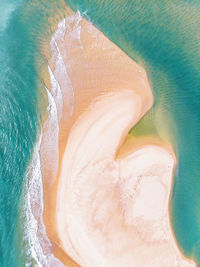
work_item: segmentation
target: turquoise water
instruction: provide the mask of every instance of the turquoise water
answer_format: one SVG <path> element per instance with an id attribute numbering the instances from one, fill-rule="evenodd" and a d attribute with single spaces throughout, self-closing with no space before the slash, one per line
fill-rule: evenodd
<path id="1" fill-rule="evenodd" d="M 200 55 L 199 51 L 200 27 L 200 6 L 199 1 L 193 1 L 123 0 L 102 1 L 94 0 L 70 0 L 66 1 L 75 11 L 80 10 L 82 14 L 99 28 L 131 57 L 146 69 L 155 97 L 155 103 L 150 115 L 146 120 L 154 125 L 156 134 L 160 136 L 160 130 L 156 123 L 160 112 L 165 119 L 161 126 L 167 131 L 176 151 L 178 163 L 175 173 L 174 184 L 170 207 L 175 235 L 181 248 L 187 256 L 195 258 L 200 266 L 200 216 L 199 212 L 200 200 L 200 93 Z M 62 4 L 58 1 L 18 1 L 4 0 L 0 5 L 0 110 L 0 151 L 1 155 L 0 180 L 0 266 L 25 266 L 26 258 L 24 250 L 26 246 L 18 230 L 19 222 L 20 199 L 28 165 L 30 161 L 39 128 L 41 114 L 38 108 L 38 100 L 44 87 L 39 79 L 38 70 L 38 65 L 44 64 L 38 48 L 45 40 L 45 35 L 52 35 L 48 20 L 56 13 L 60 13 L 62 18 Z M 142 127 L 145 129 L 145 119 Z M 37 266 L 33 263 L 28 266 Z"/>
<path id="2" fill-rule="evenodd" d="M 0 6 L 0 107 L 0 154 L 1 158 L 0 171 L 0 267 L 6 267 L 25 266 L 25 249 L 26 245 L 23 239 L 23 234 L 19 237 L 19 226 L 23 223 L 19 221 L 20 199 L 26 174 L 27 167 L 30 162 L 39 129 L 41 115 L 38 109 L 38 101 L 39 91 L 45 89 L 38 77 L 38 72 L 37 67 L 41 61 L 39 55 L 38 46 L 42 38 L 39 38 L 43 29 L 48 28 L 48 17 L 50 13 L 48 5 L 44 3 L 39 5 L 32 5 L 34 1 L 10 1 L 1 1 Z M 35 266 L 31 264 L 29 266 Z"/>
<path id="3" fill-rule="evenodd" d="M 34 59 L 34 45 L 29 43 L 30 38 L 26 27 L 19 22 L 18 12 L 13 11 L 12 20 L 5 22 L 4 27 L 0 33 L 0 124 L 0 151 L 1 155 L 0 176 L 0 262 L 0 266 L 16 266 L 16 251 L 15 236 L 17 225 L 17 218 L 19 199 L 21 194 L 24 176 L 27 164 L 28 164 L 36 138 L 36 130 L 38 121 L 37 108 L 36 74 Z M 13 10 L 17 3 L 13 2 Z M 4 14 L 3 9 L 0 12 Z"/>

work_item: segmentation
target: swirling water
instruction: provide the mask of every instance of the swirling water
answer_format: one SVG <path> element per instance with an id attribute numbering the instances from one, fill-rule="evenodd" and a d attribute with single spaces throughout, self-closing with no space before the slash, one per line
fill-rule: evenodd
<path id="1" fill-rule="evenodd" d="M 199 206 L 200 200 L 200 158 L 199 154 L 200 146 L 200 95 L 199 91 L 200 81 L 200 55 L 199 50 L 200 6 L 197 0 L 192 1 L 182 0 L 177 1 L 137 0 L 112 1 L 96 0 L 71 0 L 66 1 L 74 11 L 80 10 L 81 14 L 93 23 L 130 56 L 146 69 L 154 93 L 155 101 L 154 107 L 132 131 L 132 134 L 138 135 L 142 133 L 155 135 L 163 139 L 167 138 L 173 144 L 178 160 L 170 206 L 174 231 L 181 248 L 187 256 L 195 258 L 200 265 L 200 250 L 199 246 L 200 232 Z M 53 17 L 53 13 L 58 13 L 61 19 L 63 4 L 59 1 L 28 1 L 22 0 L 9 2 L 4 0 L 1 4 L 0 29 L 0 110 L 0 151 L 1 155 L 0 180 L 0 266 L 24 266 L 23 259 L 26 254 L 27 245 L 23 238 L 23 233 L 19 232 L 20 209 L 22 204 L 20 200 L 26 180 L 28 168 L 31 161 L 40 127 L 41 112 L 38 104 L 41 99 L 41 91 L 46 89 L 39 79 L 38 65 L 43 64 L 38 47 L 44 40 L 41 35 L 47 30 L 47 37 L 52 34 L 49 23 L 49 18 Z M 37 266 L 36 261 L 26 266 Z"/>

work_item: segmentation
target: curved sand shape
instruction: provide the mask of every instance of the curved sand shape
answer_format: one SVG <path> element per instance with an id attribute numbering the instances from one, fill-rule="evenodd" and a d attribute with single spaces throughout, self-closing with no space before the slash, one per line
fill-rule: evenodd
<path id="1" fill-rule="evenodd" d="M 118 151 L 130 129 L 148 110 L 152 106 L 153 96 L 144 70 L 126 55 L 97 29 L 79 15 L 71 13 L 67 18 L 61 22 L 51 42 L 53 55 L 50 63 L 50 74 L 57 87 L 61 90 L 63 98 L 63 106 L 54 98 L 57 105 L 58 115 L 60 119 L 59 148 L 60 160 L 57 179 L 53 186 L 48 185 L 55 177 L 49 173 L 45 177 L 45 166 L 43 166 L 43 178 L 45 195 L 44 204 L 45 212 L 44 217 L 47 228 L 47 232 L 53 242 L 60 244 L 64 251 L 83 267 L 130 266 L 195 266 L 182 256 L 177 248 L 169 223 L 168 205 L 174 160 L 172 156 L 166 149 L 155 145 L 143 146 L 136 151 L 130 147 L 125 156 L 116 157 Z M 55 207 L 55 193 L 57 199 Z M 48 169 L 52 169 L 50 163 Z"/>
<path id="2" fill-rule="evenodd" d="M 142 98 L 130 90 L 120 92 L 116 92 L 104 97 L 91 105 L 88 109 L 77 121 L 70 131 L 68 142 L 64 155 L 58 190 L 57 203 L 57 225 L 58 233 L 65 251 L 83 267 L 122 266 L 130 267 L 137 266 L 195 266 L 184 260 L 178 250 L 169 225 L 168 204 L 174 162 L 173 158 L 165 149 L 153 145 L 145 146 L 130 154 L 126 158 L 118 160 L 114 158 L 118 148 L 131 127 L 137 122 L 140 116 Z"/>

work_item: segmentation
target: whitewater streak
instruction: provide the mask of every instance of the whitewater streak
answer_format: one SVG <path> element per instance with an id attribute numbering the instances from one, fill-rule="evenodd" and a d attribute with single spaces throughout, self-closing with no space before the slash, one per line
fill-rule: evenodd
<path id="1" fill-rule="evenodd" d="M 34 148 L 32 159 L 28 167 L 23 191 L 22 196 L 22 208 L 20 216 L 23 218 L 23 223 L 22 227 L 23 235 L 23 240 L 26 245 L 24 249 L 25 253 L 25 262 L 26 266 L 51 267 L 65 267 L 53 254 L 51 249 L 52 245 L 48 237 L 47 236 L 45 226 L 43 220 L 43 187 L 42 178 L 40 157 L 41 141 L 43 136 L 42 131 Z M 49 105 L 47 109 L 49 113 L 48 118 L 45 122 L 43 126 L 45 129 L 45 135 L 46 139 L 42 141 L 47 143 L 50 147 L 48 151 L 48 157 L 52 156 L 51 152 L 53 152 L 54 161 L 58 160 L 58 130 L 59 132 L 58 122 L 57 109 L 55 101 L 53 97 L 46 87 L 48 98 Z M 57 93 L 57 84 L 53 83 L 52 90 L 55 93 L 54 98 Z M 54 164 L 55 175 L 56 175 L 57 169 L 57 163 Z"/>
<path id="2" fill-rule="evenodd" d="M 43 188 L 41 168 L 41 164 L 48 164 L 47 159 L 50 163 L 51 174 L 48 178 L 49 185 L 53 184 L 55 180 L 58 168 L 58 146 L 59 122 L 62 114 L 63 102 L 69 107 L 68 114 L 71 115 L 73 111 L 73 89 L 64 64 L 62 56 L 56 43 L 55 38 L 58 38 L 64 42 L 62 34 L 65 32 L 65 19 L 58 24 L 58 29 L 52 37 L 50 45 L 52 54 L 52 58 L 57 55 L 56 59 L 51 58 L 57 62 L 53 73 L 50 66 L 48 66 L 48 70 L 51 84 L 50 90 L 45 87 L 48 99 L 48 106 L 47 108 L 48 116 L 43 125 L 32 155 L 32 159 L 28 167 L 21 202 L 21 208 L 19 216 L 24 224 L 20 226 L 20 230 L 23 234 L 23 240 L 26 245 L 24 249 L 26 266 L 34 265 L 40 267 L 61 267 L 66 266 L 53 255 L 52 249 L 52 245 L 47 235 L 43 219 Z"/>

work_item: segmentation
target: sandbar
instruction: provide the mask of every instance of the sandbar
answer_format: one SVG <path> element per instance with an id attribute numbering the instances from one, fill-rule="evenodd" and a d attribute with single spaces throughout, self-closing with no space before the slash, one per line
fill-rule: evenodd
<path id="1" fill-rule="evenodd" d="M 176 159 L 172 148 L 158 140 L 137 140 L 128 134 L 129 130 L 146 114 L 153 104 L 153 96 L 145 70 L 131 59 L 102 33 L 79 14 L 69 11 L 65 19 L 60 22 L 57 30 L 51 40 L 50 46 L 52 55 L 48 63 L 52 87 L 48 88 L 52 105 L 55 109 L 54 116 L 57 120 L 52 125 L 49 121 L 44 131 L 41 151 L 44 194 L 44 220 L 48 235 L 53 245 L 55 255 L 68 266 L 98 267 L 115 266 L 137 267 L 142 266 L 195 266 L 193 262 L 183 256 L 177 246 L 169 220 L 168 206 Z M 49 153 L 48 146 L 50 139 L 54 148 Z M 50 123 L 53 128 L 48 130 Z"/>

